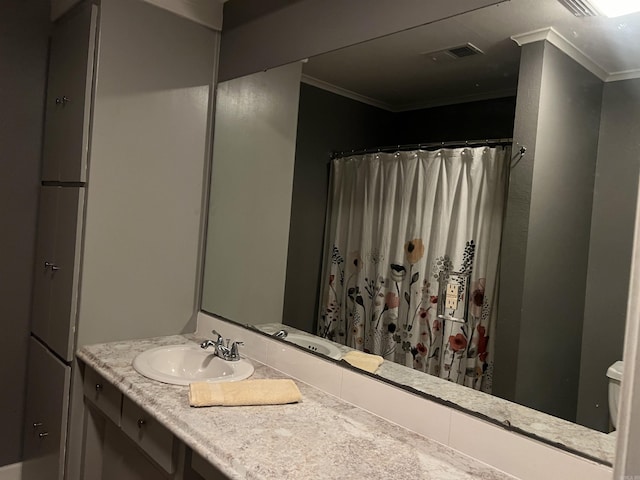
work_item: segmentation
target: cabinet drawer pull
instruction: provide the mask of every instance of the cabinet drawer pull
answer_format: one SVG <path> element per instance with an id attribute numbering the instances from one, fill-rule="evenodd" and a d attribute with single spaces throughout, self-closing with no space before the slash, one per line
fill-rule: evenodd
<path id="1" fill-rule="evenodd" d="M 103 389 L 103 385 L 99 383 L 98 382 L 95 386 L 95 390 L 98 392 L 102 390 Z"/>
<path id="2" fill-rule="evenodd" d="M 43 424 L 42 422 L 34 422 L 32 425 L 34 429 L 36 429 L 44 425 Z"/>
<path id="3" fill-rule="evenodd" d="M 137 421 L 137 425 L 140 430 L 146 423 L 146 422 L 143 418 L 139 418 Z"/>
<path id="4" fill-rule="evenodd" d="M 44 438 L 48 436 L 48 432 L 42 432 L 38 434 L 39 438 Z"/>

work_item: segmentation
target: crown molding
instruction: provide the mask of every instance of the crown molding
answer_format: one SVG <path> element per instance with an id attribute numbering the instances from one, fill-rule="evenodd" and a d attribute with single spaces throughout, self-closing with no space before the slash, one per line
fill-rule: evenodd
<path id="1" fill-rule="evenodd" d="M 379 108 L 389 111 L 394 111 L 392 105 L 386 103 L 357 93 L 343 88 L 308 75 L 303 74 L 301 78 L 302 82 L 307 84 L 330 92 L 347 98 Z"/>
<path id="2" fill-rule="evenodd" d="M 520 46 L 544 40 L 557 47 L 564 53 L 604 82 L 608 81 L 610 73 L 608 72 L 586 54 L 558 32 L 552 27 L 548 27 L 512 36 L 510 38 Z"/>
<path id="3" fill-rule="evenodd" d="M 600 65 L 558 32 L 552 27 L 548 27 L 517 35 L 511 36 L 511 39 L 520 46 L 545 40 L 557 47 L 564 53 L 595 75 L 604 82 L 611 82 L 634 79 L 640 78 L 640 69 L 636 69 L 614 72 L 609 72 Z"/>
<path id="4" fill-rule="evenodd" d="M 640 78 L 640 69 L 633 69 L 624 71 L 614 72 L 609 75 L 606 82 L 611 82 L 627 80 L 636 79 Z"/>
<path id="5" fill-rule="evenodd" d="M 524 33 L 516 35 L 513 35 L 509 38 L 521 47 L 524 45 L 540 41 L 547 40 L 549 32 L 554 29 L 551 27 L 547 27 Z"/>

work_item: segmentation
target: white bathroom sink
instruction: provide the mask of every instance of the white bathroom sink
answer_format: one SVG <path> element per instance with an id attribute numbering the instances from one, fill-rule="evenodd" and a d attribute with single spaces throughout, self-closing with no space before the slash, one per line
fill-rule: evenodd
<path id="1" fill-rule="evenodd" d="M 335 359 L 339 359 L 342 357 L 342 353 L 333 343 L 318 337 L 303 335 L 294 333 L 290 333 L 283 339 L 285 340 L 312 351 Z"/>
<path id="2" fill-rule="evenodd" d="M 136 371 L 145 377 L 162 382 L 177 385 L 187 385 L 191 383 L 204 381 L 213 383 L 239 381 L 247 378 L 253 374 L 254 368 L 251 363 L 243 359 L 236 361 L 226 361 L 214 355 L 212 350 L 204 350 L 198 345 L 188 345 L 183 344 L 159 347 L 148 350 L 138 355 L 133 362 L 133 366 Z"/>

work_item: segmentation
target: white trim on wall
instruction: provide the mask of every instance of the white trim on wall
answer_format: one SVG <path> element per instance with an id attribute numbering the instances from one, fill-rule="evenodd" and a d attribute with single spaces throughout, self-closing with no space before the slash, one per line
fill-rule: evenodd
<path id="1" fill-rule="evenodd" d="M 611 82 L 618 81 L 635 79 L 640 78 L 640 69 L 633 69 L 624 71 L 614 72 L 609 75 L 606 82 Z"/>
<path id="2" fill-rule="evenodd" d="M 520 46 L 539 41 L 545 40 L 555 46 L 585 68 L 603 81 L 607 81 L 609 74 L 607 71 L 558 32 L 552 27 L 549 27 L 513 36 L 510 38 Z"/>
<path id="3" fill-rule="evenodd" d="M 520 46 L 536 42 L 545 40 L 558 48 L 563 52 L 604 82 L 610 82 L 640 78 L 640 69 L 631 70 L 616 72 L 609 72 L 552 27 L 548 27 L 512 36 L 511 39 Z"/>
<path id="4" fill-rule="evenodd" d="M 303 74 L 301 78 L 301 82 L 321 89 L 356 101 L 389 111 L 394 111 L 392 105 L 352 91 L 311 76 Z"/>

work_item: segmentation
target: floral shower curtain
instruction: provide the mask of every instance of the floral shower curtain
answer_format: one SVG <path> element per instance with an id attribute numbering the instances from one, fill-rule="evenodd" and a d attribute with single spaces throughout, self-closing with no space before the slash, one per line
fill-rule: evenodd
<path id="1" fill-rule="evenodd" d="M 386 359 L 468 386 L 490 392 L 498 276 L 499 252 L 511 148 L 499 146 L 370 154 L 337 159 L 332 162 L 318 330 L 319 335 L 360 350 L 381 355 Z M 470 272 L 470 288 L 459 290 L 460 308 L 448 312 L 438 308 L 439 279 L 447 284 L 461 271 Z M 469 302 L 465 319 L 462 314 L 464 302 Z M 463 321 L 451 321 L 451 316 Z"/>

